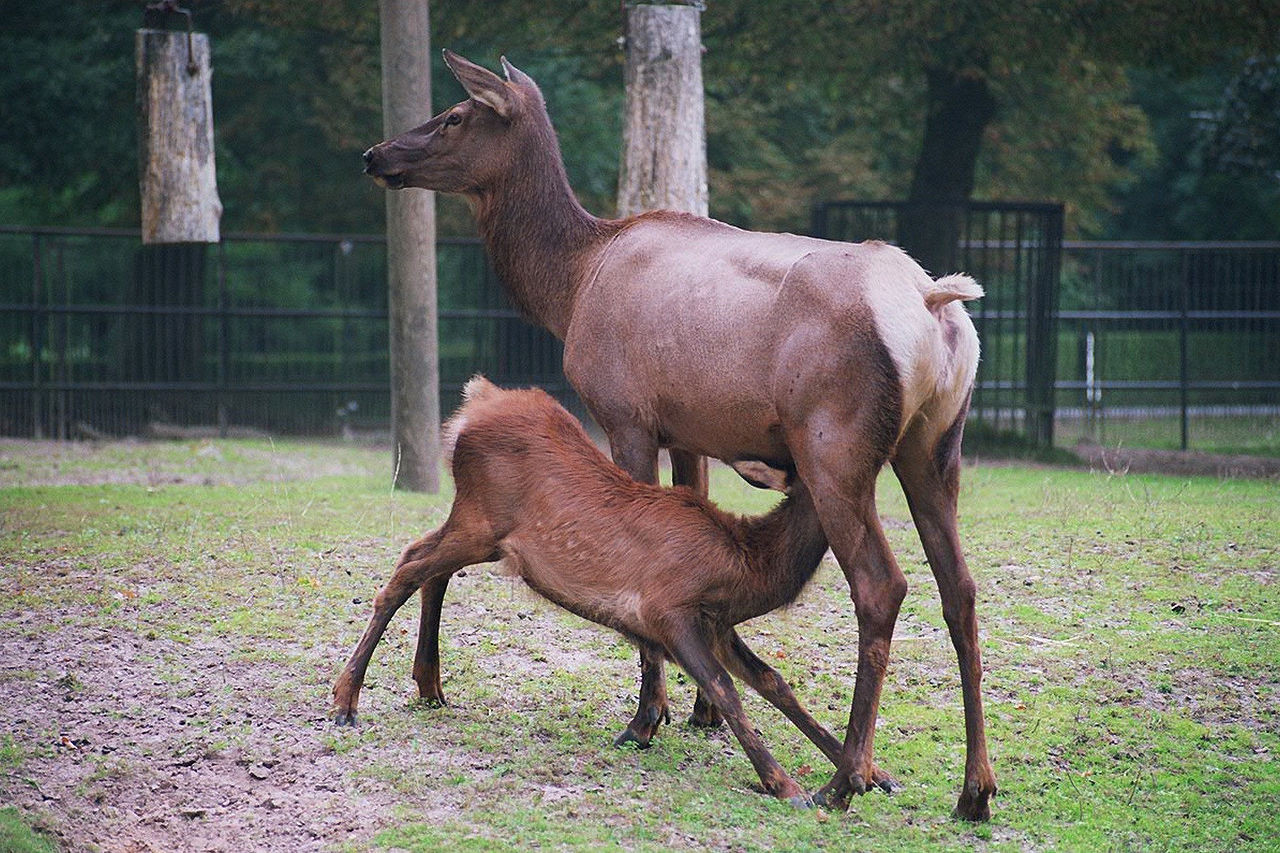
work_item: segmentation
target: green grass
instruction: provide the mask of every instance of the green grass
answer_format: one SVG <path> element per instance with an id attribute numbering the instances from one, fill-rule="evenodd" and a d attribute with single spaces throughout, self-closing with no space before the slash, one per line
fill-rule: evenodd
<path id="1" fill-rule="evenodd" d="M 1267 850 L 1280 835 L 1280 719 L 1279 486 L 1272 482 L 1111 475 L 1037 467 L 1000 466 L 965 470 L 960 520 L 970 564 L 979 583 L 989 738 L 1001 791 L 990 824 L 976 827 L 949 819 L 963 770 L 964 733 L 956 668 L 931 577 L 892 477 L 881 480 L 880 511 L 911 588 L 899 620 L 877 733 L 877 761 L 905 785 L 899 793 L 858 798 L 846 814 L 798 811 L 760 794 L 754 772 L 730 734 L 694 732 L 679 724 L 692 705 L 693 687 L 671 667 L 672 720 L 647 751 L 613 749 L 610 741 L 634 709 L 635 656 L 622 640 L 543 603 L 502 576 L 480 567 L 452 583 L 442 622 L 446 708 L 425 708 L 412 701 L 411 660 L 417 613 L 399 614 L 372 661 L 357 730 L 323 729 L 325 750 L 341 769 L 337 791 L 385 792 L 398 803 L 393 814 L 363 821 L 355 797 L 356 834 L 328 841 L 350 849 L 724 849 Z M 45 632 L 82 629 L 131 637 L 165 676 L 154 689 L 185 696 L 190 661 L 212 643 L 233 671 L 259 672 L 255 716 L 236 715 L 243 697 L 234 684 L 209 690 L 183 736 L 223 751 L 250 748 L 264 720 L 316 719 L 326 710 L 328 686 L 363 630 L 371 597 L 405 543 L 444 519 L 448 497 L 392 493 L 386 452 L 323 445 L 219 442 L 107 446 L 2 455 L 0 500 L 0 642 L 11 649 Z M 841 731 L 851 700 L 857 631 L 847 588 L 838 568 L 828 562 L 796 605 L 743 626 L 744 639 L 788 678 L 817 718 Z M 751 694 L 746 709 L 781 763 L 811 790 L 830 778 L 823 758 L 773 709 Z M 46 741 L 18 729 L 0 739 L 0 799 L 55 760 Z M 0 848 L 43 849 L 26 824 L 57 826 L 72 806 L 52 800 L 41 815 L 0 810 Z M 84 764 L 84 791 L 107 791 L 151 760 L 145 753 Z M 773 500 L 717 469 L 713 496 L 736 511 L 760 512 Z M 91 674 L 71 672 L 58 689 L 83 702 L 94 693 Z M 0 681 L 37 678 L 31 672 L 0 670 Z M 155 767 L 173 760 L 158 748 Z"/>

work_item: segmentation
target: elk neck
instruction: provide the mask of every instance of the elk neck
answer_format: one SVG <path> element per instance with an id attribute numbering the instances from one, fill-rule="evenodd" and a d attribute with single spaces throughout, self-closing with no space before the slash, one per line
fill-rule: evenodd
<path id="1" fill-rule="evenodd" d="M 570 187 L 549 119 L 544 126 L 535 127 L 509 170 L 496 182 L 472 195 L 479 230 L 494 268 L 516 306 L 537 323 L 563 339 L 570 322 L 576 291 L 589 264 L 621 224 L 595 217 L 582 207 Z"/>

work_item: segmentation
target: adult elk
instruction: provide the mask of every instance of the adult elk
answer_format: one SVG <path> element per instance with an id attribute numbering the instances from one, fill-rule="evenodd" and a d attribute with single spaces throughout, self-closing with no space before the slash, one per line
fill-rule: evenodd
<path id="1" fill-rule="evenodd" d="M 780 675 L 753 654 L 733 626 L 792 602 L 812 576 L 827 549 L 827 540 L 803 483 L 795 482 L 788 497 L 773 511 L 756 519 L 730 516 L 693 492 L 637 482 L 604 457 L 573 417 L 542 390 L 503 390 L 477 376 L 464 389 L 464 403 L 445 427 L 445 445 L 457 492 L 445 525 L 406 547 L 388 584 L 376 595 L 371 622 L 333 690 L 338 723 L 354 723 L 361 685 L 371 655 L 393 614 L 419 588 L 442 590 L 450 575 L 469 565 L 498 559 L 542 596 L 583 617 L 621 632 L 654 659 L 670 658 L 687 671 L 726 719 L 770 794 L 803 806 L 810 798 L 771 755 L 745 715 L 729 672 L 733 672 L 778 708 L 835 764 L 841 757 L 841 744 L 804 709 Z M 430 698 L 443 703 L 437 655 L 429 660 Z"/>
<path id="2" fill-rule="evenodd" d="M 857 673 L 848 727 L 837 771 L 816 799 L 841 809 L 873 785 L 873 735 L 892 634 L 907 585 L 878 523 L 874 492 L 877 475 L 888 461 L 899 479 L 940 591 L 944 615 L 958 656 L 966 729 L 965 777 L 955 814 L 968 820 L 986 820 L 996 784 L 985 741 L 974 583 L 962 554 L 956 523 L 961 437 L 978 356 L 978 339 L 960 300 L 978 298 L 982 290 L 965 275 L 934 279 L 897 248 L 877 242 L 846 244 L 787 234 L 753 233 L 689 214 L 655 212 L 621 220 L 597 219 L 582 208 L 571 191 L 541 92 L 531 78 L 502 59 L 505 79 L 446 50 L 445 61 L 470 96 L 422 125 L 368 149 L 365 171 L 387 188 L 415 187 L 461 194 L 470 202 L 490 257 L 509 294 L 527 315 L 564 341 L 564 372 L 608 437 L 615 461 L 639 482 L 656 482 L 658 448 L 671 448 L 676 480 L 705 489 L 699 457 L 761 462 L 796 475 L 811 495 L 824 532 L 850 586 L 859 628 Z M 641 649 L 641 705 L 624 736 L 646 744 L 667 712 L 661 660 Z M 424 588 L 419 660 L 425 655 L 430 595 L 444 592 Z"/>

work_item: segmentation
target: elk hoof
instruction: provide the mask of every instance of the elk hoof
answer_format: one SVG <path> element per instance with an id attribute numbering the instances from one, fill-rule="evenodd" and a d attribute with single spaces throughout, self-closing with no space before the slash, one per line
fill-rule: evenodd
<path id="1" fill-rule="evenodd" d="M 352 711 L 339 711 L 334 718 L 334 725 L 340 727 L 355 727 L 357 724 L 356 713 L 353 709 Z"/>
<path id="2" fill-rule="evenodd" d="M 651 738 L 642 736 L 633 731 L 631 727 L 627 727 L 614 741 L 614 746 L 619 748 L 631 745 L 640 750 L 648 749 L 651 744 Z"/>
<path id="3" fill-rule="evenodd" d="M 987 822 L 990 818 L 989 798 L 996 793 L 993 785 L 990 789 L 984 789 L 978 782 L 971 782 L 966 784 L 952 813 L 952 818 L 973 822 Z"/>

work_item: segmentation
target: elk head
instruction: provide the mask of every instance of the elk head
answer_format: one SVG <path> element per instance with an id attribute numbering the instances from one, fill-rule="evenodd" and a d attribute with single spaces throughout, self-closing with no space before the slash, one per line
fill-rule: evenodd
<path id="1" fill-rule="evenodd" d="M 517 155 L 518 134 L 512 131 L 530 110 L 529 97 L 541 111 L 541 97 L 532 79 L 501 58 L 506 79 L 446 49 L 443 53 L 446 64 L 471 97 L 450 107 L 423 124 L 369 148 L 364 154 L 365 172 L 386 189 L 413 187 L 452 193 L 471 193 L 480 191 L 506 172 Z"/>

